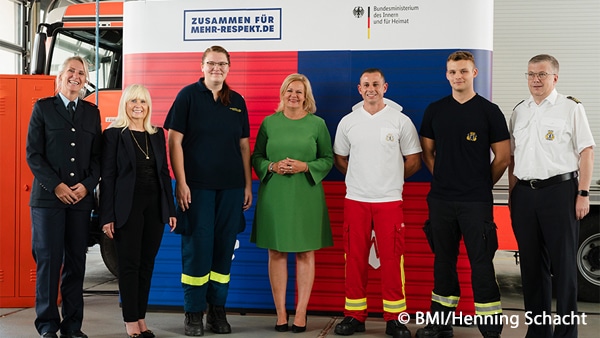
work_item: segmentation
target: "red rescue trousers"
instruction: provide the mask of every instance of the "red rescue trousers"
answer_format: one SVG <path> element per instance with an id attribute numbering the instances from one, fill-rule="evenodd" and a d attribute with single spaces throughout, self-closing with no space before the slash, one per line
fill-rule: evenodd
<path id="1" fill-rule="evenodd" d="M 366 289 L 368 278 L 369 255 L 372 244 L 376 245 L 380 263 L 381 280 L 384 317 L 385 321 L 398 319 L 398 314 L 406 310 L 403 263 L 405 226 L 404 222 L 402 201 L 370 203 L 345 199 L 344 206 L 344 217 L 343 238 L 346 257 L 345 276 L 345 316 L 350 316 L 362 322 L 368 317 Z M 373 229 L 375 233 L 375 241 L 370 240 Z"/>

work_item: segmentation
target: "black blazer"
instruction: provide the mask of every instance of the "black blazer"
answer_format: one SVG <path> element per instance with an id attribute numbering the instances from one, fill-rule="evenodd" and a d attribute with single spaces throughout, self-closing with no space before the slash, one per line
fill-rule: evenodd
<path id="1" fill-rule="evenodd" d="M 130 132 L 125 128 L 109 128 L 104 131 L 103 138 L 102 166 L 100 188 L 99 222 L 101 226 L 113 221 L 115 228 L 120 228 L 127 222 L 132 206 L 136 176 L 136 160 L 135 145 Z M 161 222 L 169 224 L 169 217 L 175 217 L 175 209 L 171 179 L 167 162 L 165 138 L 163 128 L 157 127 L 158 132 L 149 136 L 150 144 L 152 148 L 159 181 L 161 188 L 160 198 L 161 202 Z"/>
<path id="2" fill-rule="evenodd" d="M 57 95 L 39 100 L 34 104 L 27 135 L 26 154 L 27 162 L 34 176 L 30 202 L 30 206 L 34 207 L 57 208 L 65 208 L 69 207 L 82 210 L 94 208 L 93 192 L 97 185 L 100 175 L 100 169 L 101 149 L 102 145 L 100 115 L 97 106 L 79 98 L 77 106 L 74 121 L 70 116 L 61 98 Z M 80 182 L 88 189 L 88 195 L 78 203 L 74 205 L 67 205 L 63 203 L 56 197 L 54 190 L 62 181 L 70 187 Z"/>

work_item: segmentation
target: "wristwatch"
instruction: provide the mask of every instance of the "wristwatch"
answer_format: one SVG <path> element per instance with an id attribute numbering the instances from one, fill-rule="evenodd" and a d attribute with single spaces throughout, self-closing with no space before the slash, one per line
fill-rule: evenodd
<path id="1" fill-rule="evenodd" d="M 580 190 L 576 193 L 580 196 L 585 197 L 589 196 L 589 191 L 587 190 Z"/>
<path id="2" fill-rule="evenodd" d="M 273 172 L 274 161 L 273 163 L 272 161 L 269 165 L 268 170 L 269 172 Z"/>

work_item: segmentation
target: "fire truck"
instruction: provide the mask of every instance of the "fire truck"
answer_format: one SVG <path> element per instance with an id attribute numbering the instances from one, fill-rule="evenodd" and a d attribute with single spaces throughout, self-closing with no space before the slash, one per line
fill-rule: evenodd
<path id="1" fill-rule="evenodd" d="M 62 60 L 71 55 L 80 55 L 90 62 L 91 78 L 86 99 L 95 102 L 96 98 L 103 117 L 104 129 L 116 115 L 122 85 L 135 82 L 147 82 L 154 98 L 159 89 L 168 92 L 171 101 L 178 89 L 199 77 L 199 52 L 213 44 L 230 45 L 237 44 L 232 53 L 234 60 L 245 74 L 231 74 L 236 89 L 252 81 L 275 82 L 279 85 L 281 79 L 271 80 L 268 75 L 279 69 L 289 69 L 288 58 L 294 58 L 292 68 L 312 57 L 320 59 L 309 62 L 329 63 L 331 67 L 338 67 L 339 78 L 310 76 L 314 88 L 346 86 L 346 81 L 352 72 L 348 67 L 359 58 L 378 57 L 402 48 L 402 43 L 417 44 L 414 38 L 399 35 L 384 42 L 389 45 L 383 50 L 378 49 L 371 55 L 368 49 L 347 52 L 354 53 L 350 59 L 335 59 L 339 44 L 334 35 L 328 35 L 325 20 L 338 11 L 348 11 L 348 30 L 356 29 L 356 37 L 374 42 L 387 17 L 398 22 L 382 28 L 397 29 L 402 25 L 426 23 L 432 20 L 424 17 L 432 13 L 441 14 L 425 5 L 388 7 L 368 6 L 349 6 L 343 1 L 333 1 L 317 5 L 310 14 L 314 17 L 298 21 L 306 26 L 317 25 L 330 40 L 314 41 L 314 56 L 309 42 L 296 42 L 302 46 L 294 50 L 294 43 L 287 42 L 284 49 L 275 56 L 266 55 L 268 63 L 257 62 L 250 53 L 261 54 L 263 44 L 268 52 L 274 42 L 284 40 L 289 30 L 276 24 L 291 22 L 289 11 L 282 15 L 280 6 L 271 7 L 270 1 L 259 1 L 251 6 L 239 1 L 226 1 L 214 7 L 207 8 L 202 2 L 185 5 L 180 1 L 172 1 L 170 7 L 185 6 L 177 13 L 183 17 L 176 20 L 155 1 L 139 2 L 102 1 L 96 16 L 96 3 L 86 3 L 48 9 L 45 22 L 40 24 L 31 56 L 31 74 L 55 75 Z M 580 246 L 576 263 L 579 270 L 579 299 L 587 301 L 600 301 L 600 193 L 599 166 L 600 156 L 596 156 L 594 179 L 590 193 L 591 212 L 581 223 Z M 495 187 L 494 195 L 496 204 L 494 210 L 499 236 L 499 249 L 519 252 L 512 231 L 507 203 L 507 186 L 504 179 Z M 445 63 L 441 62 L 434 66 L 426 65 L 431 55 L 424 53 L 423 69 L 413 73 L 393 74 L 401 59 L 381 57 L 383 69 L 389 69 L 385 77 L 401 85 L 405 77 L 417 78 L 443 76 Z M 185 25 L 192 26 L 193 18 L 212 19 L 246 17 L 247 12 L 253 12 L 252 17 L 256 22 L 230 24 L 229 31 L 208 30 L 202 25 L 183 33 L 175 21 L 182 19 Z M 475 90 L 491 98 L 492 44 L 484 42 L 483 52 L 478 52 L 478 42 L 465 45 L 473 47 L 477 59 L 484 61 L 478 64 L 483 84 Z M 104 261 L 111 272 L 116 274 L 115 252 L 111 241 L 100 234 L 97 225 L 91 225 L 93 243 L 99 243 Z M 204 42 L 192 44 L 196 52 L 184 50 L 179 53 L 164 54 L 171 58 L 153 52 L 163 45 L 170 46 L 173 40 Z M 170 99 L 162 96 L 155 101 L 154 125 L 162 125 Z M 175 73 L 181 78 L 175 79 L 163 71 L 190 66 L 189 58 L 182 57 L 187 53 L 198 63 L 198 67 Z M 231 30 L 253 29 L 252 24 L 260 31 L 243 35 L 244 42 L 229 40 Z M 409 86 L 439 86 L 442 93 L 448 88 L 444 78 L 438 78 L 429 82 L 415 82 Z M 412 106 L 406 112 L 418 128 L 424 106 Z M 273 107 L 255 106 L 260 113 L 253 121 L 254 137 L 260 121 Z M 344 196 L 336 189 L 326 187 L 329 206 Z M 277 91 L 265 94 L 252 92 L 257 100 L 272 101 L 277 98 Z M 448 48 L 462 47 L 462 45 L 443 45 L 435 58 L 444 62 Z M 422 172 L 406 184 L 427 182 L 429 174 Z M 424 105 L 432 101 L 428 98 L 410 97 L 392 92 L 400 100 L 424 100 Z M 597 143 L 599 139 L 599 119 L 590 120 Z M 483 1 L 478 10 L 493 11 L 493 2 Z M 327 120 L 333 136 L 339 115 Z M 357 20 L 362 20 L 359 29 L 352 26 Z M 342 181 L 334 172 L 331 181 Z M 409 53 L 409 57 L 420 58 L 419 53 Z M 588 115 L 596 113 L 586 105 Z M 345 115 L 349 107 L 339 107 Z M 526 92 L 514 98 L 515 104 Z M 155 26 L 141 25 L 143 20 Z M 339 95 L 350 93 L 347 87 Z M 144 43 L 153 45 L 136 49 Z M 511 111 L 501 106 L 508 116 Z M 337 93 L 329 93 L 335 100 Z M 326 15 L 316 13 L 327 10 Z M 163 63 L 169 63 L 170 67 L 165 68 Z M 328 54 L 329 44 L 333 53 Z M 494 62 L 500 62 L 494 54 Z M 298 14 L 307 14 L 302 9 Z"/>

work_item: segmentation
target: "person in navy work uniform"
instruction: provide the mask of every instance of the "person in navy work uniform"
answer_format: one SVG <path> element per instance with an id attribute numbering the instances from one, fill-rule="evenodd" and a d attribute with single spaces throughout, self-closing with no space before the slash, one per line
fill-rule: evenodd
<path id="1" fill-rule="evenodd" d="M 252 200 L 248 113 L 245 102 L 241 95 L 231 89 L 225 81 L 230 68 L 230 55 L 222 46 L 212 46 L 205 51 L 202 58 L 202 69 L 204 76 L 197 82 L 183 88 L 178 94 L 166 118 L 164 127 L 169 130 L 168 140 L 171 163 L 176 181 L 177 218 L 178 222 L 177 232 L 182 234 L 182 275 L 181 280 L 184 290 L 185 334 L 189 336 L 200 336 L 204 335 L 203 312 L 207 309 L 207 328 L 216 333 L 226 334 L 231 332 L 231 326 L 227 321 L 224 307 L 228 293 L 232 257 L 237 235 L 244 227 L 243 211 L 250 207 Z"/>
<path id="2" fill-rule="evenodd" d="M 128 336 L 132 338 L 136 337 L 151 338 L 155 336 L 148 328 L 145 319 L 154 264 L 164 232 L 165 224 L 169 224 L 172 232 L 176 226 L 175 210 L 170 173 L 168 168 L 164 130 L 151 125 L 152 105 L 150 94 L 147 88 L 137 83 L 126 87 L 121 97 L 116 120 L 103 133 L 102 178 L 100 185 L 100 222 L 103 232 L 110 238 L 115 240 L 118 259 L 118 279 L 123 317 Z"/>
<path id="3" fill-rule="evenodd" d="M 447 315 L 456 310 L 460 297 L 460 289 L 457 271 L 457 261 L 461 236 L 464 241 L 472 271 L 472 283 L 476 315 L 487 316 L 478 326 L 483 337 L 499 337 L 503 327 L 499 319 L 502 312 L 499 288 L 496 281 L 493 259 L 498 246 L 496 227 L 493 221 L 493 204 L 492 187 L 502 176 L 510 161 L 510 139 L 505 118 L 498 106 L 478 95 L 474 89 L 474 79 L 478 74 L 473 55 L 466 51 L 457 51 L 448 56 L 446 76 L 452 88 L 452 94 L 430 104 L 424 114 L 420 132 L 424 163 L 433 176 L 427 200 L 429 209 L 429 221 L 425 228 L 434 253 L 434 287 L 432 294 L 430 311 Z M 452 326 L 441 323 L 428 323 L 426 327 L 417 329 L 416 338 L 453 337 Z"/>
<path id="4" fill-rule="evenodd" d="M 58 330 L 62 338 L 83 338 L 88 337 L 81 331 L 83 316 L 83 286 L 90 216 L 94 201 L 92 193 L 100 178 L 101 136 L 100 114 L 96 105 L 80 99 L 89 75 L 86 62 L 78 55 L 65 60 L 56 79 L 58 95 L 38 100 L 34 105 L 27 135 L 26 155 L 28 164 L 34 176 L 30 202 L 32 227 L 32 251 L 36 265 L 36 293 L 35 308 L 36 312 L 35 327 L 42 337 L 57 337 Z M 57 300 L 61 277 L 60 290 L 62 297 L 62 321 L 58 311 Z"/>
<path id="5" fill-rule="evenodd" d="M 552 55 L 542 54 L 530 58 L 526 75 L 531 96 L 514 107 L 510 121 L 512 160 L 509 169 L 509 185 L 512 226 L 518 244 L 525 311 L 530 311 L 532 316 L 551 315 L 552 295 L 552 284 L 555 283 L 556 297 L 556 314 L 562 318 L 577 314 L 577 269 L 576 260 L 579 238 L 579 221 L 589 213 L 589 189 L 592 178 L 595 145 L 583 105 L 575 98 L 559 94 L 555 88 L 558 79 L 559 63 Z M 577 325 L 555 325 L 553 331 L 552 323 L 532 324 L 528 328 L 526 337 L 578 337 Z"/>

